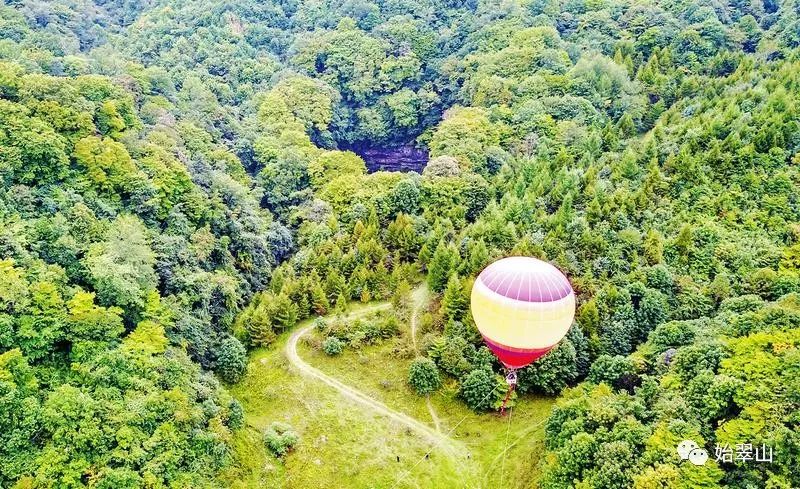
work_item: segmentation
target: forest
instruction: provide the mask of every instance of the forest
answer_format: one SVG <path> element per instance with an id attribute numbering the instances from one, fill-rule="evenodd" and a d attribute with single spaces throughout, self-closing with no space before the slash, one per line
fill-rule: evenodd
<path id="1" fill-rule="evenodd" d="M 792 489 L 800 486 L 800 4 L 795 0 L 5 0 L 0 7 L 0 489 L 83 488 L 431 487 Z M 470 311 L 470 292 L 477 273 L 497 258 L 527 255 L 555 264 L 569 278 L 578 300 L 575 321 L 557 348 L 521 371 L 511 419 L 498 413 L 506 392 L 502 367 L 482 341 Z M 769 446 L 775 458 L 769 463 L 715 457 L 715 446 Z M 288 352 L 297 347 L 306 372 L 359 389 L 351 403 L 323 383 L 302 377 Z M 687 438 L 708 449 L 710 460 L 700 467 L 681 460 L 674 448 Z M 472 452 L 461 459 L 406 433 L 413 429 Z M 411 428 L 375 424 L 367 409 L 384 410 Z"/>

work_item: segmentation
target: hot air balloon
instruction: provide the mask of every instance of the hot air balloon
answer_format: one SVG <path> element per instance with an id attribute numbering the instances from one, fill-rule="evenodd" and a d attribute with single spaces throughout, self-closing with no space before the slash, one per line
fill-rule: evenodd
<path id="1" fill-rule="evenodd" d="M 491 264 L 482 271 L 474 283 L 471 296 L 471 311 L 476 324 L 486 344 L 508 370 L 509 393 L 506 402 L 516 383 L 516 370 L 533 362 L 553 348 L 566 334 L 574 318 L 575 310 L 575 294 L 567 278 L 553 265 L 535 258 L 517 256 L 501 259 Z"/>

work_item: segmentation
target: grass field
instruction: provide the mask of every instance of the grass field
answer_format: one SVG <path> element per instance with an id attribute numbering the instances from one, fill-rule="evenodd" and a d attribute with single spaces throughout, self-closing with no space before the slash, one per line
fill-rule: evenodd
<path id="1" fill-rule="evenodd" d="M 475 414 L 457 399 L 454 383 L 447 384 L 429 399 L 440 430 L 468 447 L 470 454 L 468 460 L 454 459 L 409 429 L 352 402 L 316 379 L 301 376 L 285 357 L 284 350 L 288 335 L 282 335 L 272 347 L 252 352 L 247 377 L 230 390 L 245 406 L 247 428 L 234 435 L 235 463 L 224 475 L 224 483 L 234 488 L 444 488 L 535 487 L 543 444 L 543 423 L 554 400 L 547 398 L 521 397 L 511 415 Z M 425 399 L 413 393 L 406 384 L 407 367 L 413 358 L 395 353 L 410 341 L 406 330 L 403 336 L 356 351 L 348 349 L 337 357 L 330 357 L 310 346 L 314 341 L 301 341 L 298 350 L 301 357 L 312 366 L 399 411 L 435 427 L 432 415 Z M 261 433 L 273 421 L 287 422 L 301 435 L 301 442 L 283 461 L 267 453 L 261 440 Z"/>

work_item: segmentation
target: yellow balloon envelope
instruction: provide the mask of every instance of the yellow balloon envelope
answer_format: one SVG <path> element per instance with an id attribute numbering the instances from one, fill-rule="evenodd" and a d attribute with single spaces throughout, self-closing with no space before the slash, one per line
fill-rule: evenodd
<path id="1" fill-rule="evenodd" d="M 507 368 L 524 367 L 539 358 L 555 346 L 566 334 L 574 318 L 575 310 L 575 294 L 567 278 L 552 264 L 530 257 L 510 257 L 494 262 L 483 270 L 476 280 L 471 293 L 471 309 L 475 322 L 487 345 Z"/>

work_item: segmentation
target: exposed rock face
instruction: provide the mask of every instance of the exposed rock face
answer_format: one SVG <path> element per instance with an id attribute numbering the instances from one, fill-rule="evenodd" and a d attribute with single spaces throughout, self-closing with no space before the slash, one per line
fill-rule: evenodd
<path id="1" fill-rule="evenodd" d="M 384 171 L 416 172 L 421 173 L 427 163 L 429 158 L 427 150 L 422 149 L 412 146 L 402 146 L 398 147 L 375 147 L 359 148 L 354 150 L 364 159 L 369 172 Z"/>

